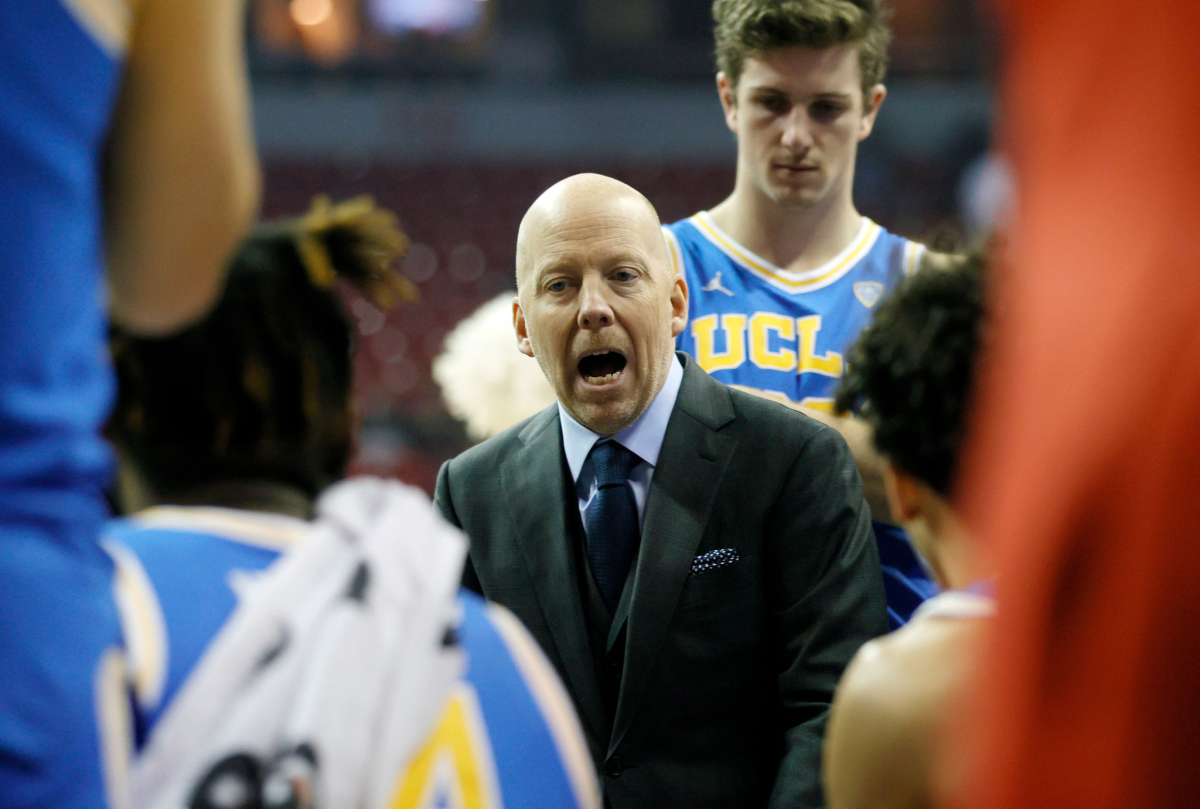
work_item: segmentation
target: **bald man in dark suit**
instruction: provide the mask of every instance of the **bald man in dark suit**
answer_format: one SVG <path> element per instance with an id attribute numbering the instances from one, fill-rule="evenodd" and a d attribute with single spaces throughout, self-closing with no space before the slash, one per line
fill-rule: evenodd
<path id="1" fill-rule="evenodd" d="M 687 284 L 672 272 L 656 213 L 638 192 L 609 178 L 580 174 L 547 190 L 525 216 L 518 239 L 518 293 L 513 319 L 520 349 L 539 360 L 559 403 L 445 464 L 439 474 L 436 499 L 447 519 L 463 528 L 472 547 L 464 583 L 512 610 L 529 627 L 561 675 L 577 706 L 610 807 L 821 807 L 820 754 L 828 705 L 843 669 L 861 644 L 888 629 L 880 566 L 854 460 L 838 433 L 788 408 L 724 387 L 673 346 L 687 320 Z"/>

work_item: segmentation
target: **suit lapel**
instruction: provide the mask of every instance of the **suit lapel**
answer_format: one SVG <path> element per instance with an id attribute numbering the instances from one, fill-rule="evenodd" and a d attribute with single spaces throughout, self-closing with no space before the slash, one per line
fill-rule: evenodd
<path id="1" fill-rule="evenodd" d="M 551 657 L 556 657 L 567 687 L 573 696 L 591 739 L 605 739 L 607 728 L 584 618 L 566 508 L 575 508 L 575 493 L 566 486 L 570 480 L 563 451 L 557 408 L 551 407 L 533 420 L 519 436 L 525 445 L 501 464 L 503 488 L 513 506 L 516 540 L 552 642 L 546 650 Z"/>
<path id="2" fill-rule="evenodd" d="M 699 369 L 690 358 L 681 356 L 685 366 L 684 379 L 666 431 L 648 498 L 628 615 L 618 615 L 614 621 L 614 634 L 623 620 L 628 622 L 625 664 L 609 750 L 616 750 L 629 726 L 639 704 L 707 524 L 717 490 L 736 447 L 736 441 L 716 431 L 735 418 L 727 389 Z"/>

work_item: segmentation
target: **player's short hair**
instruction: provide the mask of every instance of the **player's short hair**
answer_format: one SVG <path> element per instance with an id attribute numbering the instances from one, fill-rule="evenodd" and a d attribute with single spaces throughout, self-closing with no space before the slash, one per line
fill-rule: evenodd
<path id="1" fill-rule="evenodd" d="M 981 338 L 981 324 L 984 313 L 985 259 L 978 253 L 951 256 L 935 255 L 880 303 L 871 323 L 850 350 L 848 368 L 835 396 L 838 412 L 854 410 L 872 427 L 874 446 L 902 470 L 923 481 L 944 496 L 950 495 L 972 386 L 974 364 Z"/>
<path id="2" fill-rule="evenodd" d="M 378 208 L 366 197 L 335 205 L 320 196 L 307 216 L 261 224 L 247 236 L 232 259 L 223 296 L 207 318 L 177 334 L 163 338 L 145 338 L 114 328 L 110 341 L 118 380 L 118 398 L 107 432 L 160 495 L 169 496 L 195 486 L 240 479 L 270 480 L 291 484 L 313 496 L 344 475 L 352 445 L 352 327 L 334 285 L 339 276 L 379 307 L 388 307 L 414 290 L 390 269 L 409 244 L 391 212 Z"/>
<path id="3" fill-rule="evenodd" d="M 716 61 L 718 70 L 724 73 L 735 87 L 739 82 L 746 57 L 796 45 L 819 49 L 851 43 L 857 46 L 861 71 L 864 106 L 873 87 L 883 81 L 886 73 L 890 32 L 887 22 L 888 13 L 883 0 L 714 0 L 713 11 Z"/>

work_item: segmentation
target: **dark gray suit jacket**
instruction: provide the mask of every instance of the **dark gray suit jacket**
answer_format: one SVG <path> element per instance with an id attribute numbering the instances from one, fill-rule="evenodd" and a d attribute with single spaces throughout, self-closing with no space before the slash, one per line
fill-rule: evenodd
<path id="1" fill-rule="evenodd" d="M 611 807 L 821 807 L 820 754 L 828 705 L 844 667 L 864 641 L 887 631 L 883 584 L 870 519 L 852 456 L 837 432 L 786 407 L 728 388 L 712 379 L 682 353 L 685 370 L 679 396 L 668 425 L 645 507 L 640 547 L 625 608 L 617 612 L 627 638 L 615 714 L 605 709 L 582 606 L 572 526 L 578 524 L 577 499 L 564 454 L 558 411 L 554 406 L 451 460 L 440 469 L 435 499 L 448 520 L 462 527 L 471 542 L 466 582 L 515 613 L 538 640 L 573 696 Z M 693 574 L 694 557 L 723 548 L 737 551 L 737 563 Z"/>

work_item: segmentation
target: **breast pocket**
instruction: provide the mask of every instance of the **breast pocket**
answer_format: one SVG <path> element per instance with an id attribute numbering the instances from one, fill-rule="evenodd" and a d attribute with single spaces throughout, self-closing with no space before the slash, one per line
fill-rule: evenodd
<path id="1" fill-rule="evenodd" d="M 747 589 L 755 584 L 752 561 L 738 557 L 735 561 L 709 566 L 703 556 L 697 557 L 699 562 L 693 564 L 692 571 L 685 581 L 684 587 L 680 600 L 680 606 L 692 606 L 725 600 L 733 604 L 745 598 Z"/>

